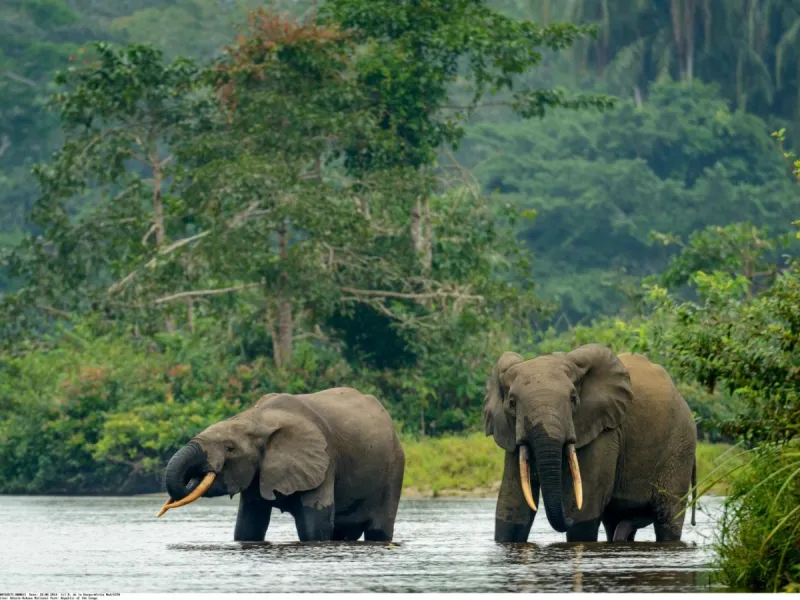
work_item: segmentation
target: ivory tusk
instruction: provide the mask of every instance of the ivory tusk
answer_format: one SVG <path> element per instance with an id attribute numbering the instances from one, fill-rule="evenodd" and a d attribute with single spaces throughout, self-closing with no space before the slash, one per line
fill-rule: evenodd
<path id="1" fill-rule="evenodd" d="M 573 481 L 574 492 L 577 506 L 579 510 L 582 508 L 583 498 L 581 476 L 578 461 L 574 444 L 569 444 L 567 448 L 568 460 L 570 470 Z"/>
<path id="2" fill-rule="evenodd" d="M 176 502 L 172 502 L 171 498 L 162 508 L 158 514 L 157 517 L 161 516 L 170 509 L 186 505 L 196 500 L 206 492 L 211 486 L 215 480 L 216 474 L 212 472 L 208 472 L 198 486 L 188 495 L 184 498 Z"/>
<path id="3" fill-rule="evenodd" d="M 157 518 L 163 515 L 168 509 L 169 511 L 169 506 L 173 501 L 171 497 L 170 496 L 159 512 L 157 516 Z"/>
<path id="4" fill-rule="evenodd" d="M 533 511 L 537 511 L 537 507 L 533 498 L 530 483 L 530 473 L 528 455 L 528 448 L 524 445 L 520 447 L 519 461 L 520 459 L 520 475 L 523 494 L 527 503 Z"/>

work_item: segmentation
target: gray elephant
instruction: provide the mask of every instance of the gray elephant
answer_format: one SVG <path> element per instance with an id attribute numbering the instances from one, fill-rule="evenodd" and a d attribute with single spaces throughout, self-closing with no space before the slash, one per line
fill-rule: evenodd
<path id="1" fill-rule="evenodd" d="M 516 353 L 505 352 L 498 361 L 488 382 L 484 408 L 485 431 L 506 451 L 503 477 L 496 508 L 495 541 L 526 542 L 537 510 L 535 502 L 541 488 L 546 515 L 553 529 L 567 534 L 567 541 L 596 541 L 601 520 L 609 541 L 633 541 L 637 529 L 653 524 L 657 541 L 679 541 L 682 533 L 686 496 L 696 483 L 696 428 L 690 409 L 663 368 L 639 354 L 616 354 L 600 344 L 587 344 L 567 353 L 554 353 L 526 360 Z M 692 504 L 692 525 L 696 521 Z"/>
<path id="2" fill-rule="evenodd" d="M 159 514 L 194 501 L 200 497 L 241 494 L 234 536 L 235 541 L 263 541 L 270 521 L 271 509 L 276 508 L 293 515 L 300 541 L 357 540 L 363 534 L 366 541 L 391 541 L 403 481 L 405 456 L 389 414 L 374 397 L 349 388 L 334 388 L 307 395 L 269 394 L 261 398 L 250 408 L 203 431 L 173 455 L 165 470 L 165 482 L 170 498 Z"/>

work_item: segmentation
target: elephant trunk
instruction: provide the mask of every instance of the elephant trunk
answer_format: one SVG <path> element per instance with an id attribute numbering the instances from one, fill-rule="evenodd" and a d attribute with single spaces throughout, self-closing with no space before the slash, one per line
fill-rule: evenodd
<path id="1" fill-rule="evenodd" d="M 191 442 L 176 452 L 170 460 L 165 470 L 165 485 L 170 497 L 159 513 L 159 517 L 164 514 L 167 510 L 191 503 L 203 495 L 212 485 L 216 476 L 213 472 L 203 473 L 202 468 L 207 463 L 205 454 L 197 443 Z M 204 475 L 200 481 L 200 474 Z"/>
<path id="2" fill-rule="evenodd" d="M 574 522 L 565 516 L 564 512 L 562 488 L 562 465 L 564 446 L 563 441 L 551 439 L 541 431 L 535 436 L 533 445 L 537 469 L 546 513 L 549 523 L 556 531 L 565 532 Z"/>

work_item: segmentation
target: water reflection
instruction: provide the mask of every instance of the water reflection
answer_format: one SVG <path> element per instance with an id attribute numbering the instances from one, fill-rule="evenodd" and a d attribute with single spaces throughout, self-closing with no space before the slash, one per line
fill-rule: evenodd
<path id="1" fill-rule="evenodd" d="M 292 518 L 274 514 L 266 543 L 232 542 L 237 503 L 226 498 L 200 502 L 157 520 L 150 515 L 163 503 L 161 497 L 109 498 L 0 497 L 0 531 L 15 543 L 0 545 L 3 591 L 54 591 L 187 593 L 196 591 L 196 573 L 204 573 L 203 592 L 586 592 L 648 591 L 667 592 L 715 591 L 709 587 L 708 563 L 712 557 L 710 543 L 720 501 L 704 500 L 707 510 L 698 515 L 698 527 L 685 529 L 684 544 L 655 543 L 652 529 L 641 532 L 641 541 L 623 544 L 593 543 L 569 544 L 543 520 L 536 521 L 528 544 L 498 544 L 493 542 L 494 500 L 459 499 L 401 501 L 394 542 L 298 543 Z"/>
<path id="2" fill-rule="evenodd" d="M 523 567 L 522 571 L 531 574 L 518 581 L 519 592 L 526 589 L 553 590 L 580 592 L 618 592 L 641 591 L 676 592 L 692 590 L 697 591 L 713 591 L 710 575 L 705 565 L 687 565 L 698 552 L 697 543 L 666 543 L 644 542 L 610 544 L 603 542 L 592 543 L 554 543 L 546 545 L 526 544 L 503 544 L 503 557 L 508 564 Z M 567 574 L 571 580 L 571 589 L 565 590 L 563 585 Z"/>

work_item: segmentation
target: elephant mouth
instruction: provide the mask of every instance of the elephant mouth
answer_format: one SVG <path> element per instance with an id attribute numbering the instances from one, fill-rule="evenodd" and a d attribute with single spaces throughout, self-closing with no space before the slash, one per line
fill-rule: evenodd
<path id="1" fill-rule="evenodd" d="M 530 481 L 530 451 L 527 445 L 523 444 L 519 447 L 519 461 L 521 485 L 524 497 L 529 506 L 533 511 L 537 511 L 537 507 L 533 497 Z M 582 508 L 583 499 L 581 475 L 575 448 L 574 444 L 567 444 L 566 452 L 573 483 L 573 488 L 578 511 Z"/>

